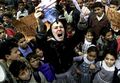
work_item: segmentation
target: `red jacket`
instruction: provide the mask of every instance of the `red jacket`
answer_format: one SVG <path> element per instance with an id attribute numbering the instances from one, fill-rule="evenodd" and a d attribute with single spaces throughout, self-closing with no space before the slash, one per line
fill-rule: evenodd
<path id="1" fill-rule="evenodd" d="M 117 40 L 118 45 L 117 50 L 118 53 L 120 50 L 120 37 L 118 37 Z"/>

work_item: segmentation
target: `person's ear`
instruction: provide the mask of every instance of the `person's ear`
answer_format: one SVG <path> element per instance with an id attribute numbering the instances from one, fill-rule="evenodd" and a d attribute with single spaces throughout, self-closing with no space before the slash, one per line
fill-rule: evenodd
<path id="1" fill-rule="evenodd" d="M 10 55 L 6 54 L 8 55 L 5 55 L 5 57 L 8 61 L 10 59 Z"/>

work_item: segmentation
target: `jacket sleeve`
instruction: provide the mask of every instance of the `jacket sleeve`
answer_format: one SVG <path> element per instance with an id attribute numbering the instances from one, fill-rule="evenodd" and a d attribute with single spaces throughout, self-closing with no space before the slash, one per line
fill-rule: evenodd
<path id="1" fill-rule="evenodd" d="M 47 28 L 45 24 L 43 23 L 41 19 L 39 19 L 38 22 L 38 26 L 36 30 L 36 34 L 37 38 L 41 39 L 45 36 L 47 32 Z"/>

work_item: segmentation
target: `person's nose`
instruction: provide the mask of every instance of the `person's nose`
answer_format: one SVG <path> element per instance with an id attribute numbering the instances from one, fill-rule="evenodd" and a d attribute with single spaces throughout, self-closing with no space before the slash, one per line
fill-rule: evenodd
<path id="1" fill-rule="evenodd" d="M 61 27 L 58 27 L 58 30 L 61 30 Z"/>

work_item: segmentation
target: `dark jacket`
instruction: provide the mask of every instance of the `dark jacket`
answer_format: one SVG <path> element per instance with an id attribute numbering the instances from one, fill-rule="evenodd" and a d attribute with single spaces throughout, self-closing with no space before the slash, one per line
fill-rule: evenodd
<path id="1" fill-rule="evenodd" d="M 59 42 L 54 40 L 47 41 L 47 35 L 42 33 L 40 34 L 39 32 L 39 36 L 35 37 L 37 38 L 37 42 L 39 46 L 43 49 L 43 51 L 45 54 L 45 59 L 51 64 L 52 64 L 55 69 L 55 71 L 57 74 L 66 72 L 72 65 L 73 61 L 73 57 L 77 55 L 76 54 L 73 50 L 75 44 L 71 44 L 73 43 L 69 41 L 72 39 L 68 40 L 70 39 L 64 39 L 64 40 L 63 42 Z M 43 27 L 42 25 L 41 27 Z"/>
<path id="2" fill-rule="evenodd" d="M 99 19 L 97 19 L 95 14 L 93 14 L 89 16 L 88 21 L 88 27 L 91 28 L 92 28 L 96 35 L 97 40 L 100 35 L 100 32 L 103 27 L 108 26 L 109 26 L 110 22 L 109 24 L 109 20 L 108 20 L 106 15 L 104 15 L 102 19 L 99 21 L 97 20 Z"/>

